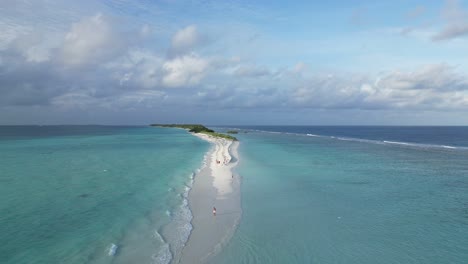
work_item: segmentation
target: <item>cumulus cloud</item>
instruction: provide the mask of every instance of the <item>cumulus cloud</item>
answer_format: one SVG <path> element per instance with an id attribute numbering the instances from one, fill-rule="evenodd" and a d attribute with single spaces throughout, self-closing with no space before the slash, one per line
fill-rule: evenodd
<path id="1" fill-rule="evenodd" d="M 455 91 L 461 91 L 468 90 L 468 83 L 466 77 L 455 72 L 455 68 L 444 64 L 437 64 L 433 65 L 426 65 L 415 71 L 404 72 L 400 71 L 393 72 L 385 76 L 380 79 L 381 85 L 385 85 L 384 88 L 396 90 L 431 90 L 440 92 Z"/>
<path id="2" fill-rule="evenodd" d="M 188 55 L 184 55 L 165 62 L 163 65 L 163 69 L 165 74 L 162 80 L 163 85 L 174 88 L 178 87 L 182 87 L 191 86 L 198 84 L 204 76 L 209 66 L 209 62 L 193 53 Z"/>
<path id="3" fill-rule="evenodd" d="M 445 6 L 442 11 L 442 16 L 445 21 L 445 24 L 442 30 L 433 35 L 432 40 L 437 41 L 447 40 L 456 38 L 468 35 L 468 12 L 462 8 L 459 0 L 446 0 Z"/>
<path id="4" fill-rule="evenodd" d="M 377 77 L 367 76 L 344 79 L 343 77 L 313 78 L 303 85 L 293 89 L 291 101 L 295 106 L 316 108 L 345 108 L 368 109 L 446 109 L 467 108 L 466 99 L 468 99 L 468 77 L 456 73 L 453 68 L 443 64 L 437 65 L 428 65 L 413 71 L 395 71 L 383 74 Z"/>
<path id="5" fill-rule="evenodd" d="M 303 62 L 284 68 L 275 69 L 232 54 L 224 56 L 208 56 L 200 51 L 202 40 L 196 26 L 189 26 L 177 32 L 172 36 L 158 36 L 158 39 L 173 40 L 169 46 L 151 40 L 152 29 L 144 23 L 122 30 L 117 22 L 102 14 L 96 14 L 65 26 L 63 31 L 56 35 L 43 37 L 39 34 L 27 33 L 12 37 L 0 52 L 0 108 L 13 107 L 28 109 L 33 106 L 50 107 L 53 112 L 59 109 L 74 110 L 103 109 L 120 113 L 125 110 L 162 107 L 176 109 L 184 108 L 223 109 L 258 109 L 287 111 L 301 109 L 436 109 L 442 111 L 456 109 L 461 110 L 468 109 L 468 76 L 459 72 L 457 68 L 444 64 L 423 65 L 414 69 L 389 71 L 378 75 L 364 74 L 342 74 L 332 71 L 322 74 L 315 72 Z M 172 56 L 166 56 L 172 51 Z"/>
<path id="6" fill-rule="evenodd" d="M 427 65 L 410 70 L 396 70 L 377 75 L 345 75 L 337 73 L 318 74 L 310 70 L 305 63 L 300 62 L 287 69 L 272 69 L 265 66 L 248 63 L 239 58 L 205 58 L 193 52 L 170 58 L 148 49 L 128 48 L 122 55 L 102 64 L 94 64 L 84 63 L 79 69 L 62 67 L 68 63 L 58 60 L 31 60 L 22 53 L 5 50 L 0 53 L 3 61 L 0 65 L 0 70 L 3 74 L 0 80 L 0 90 L 2 94 L 0 105 L 15 105 L 19 106 L 40 105 L 48 105 L 65 109 L 82 109 L 99 107 L 109 109 L 127 109 L 153 107 L 164 104 L 174 107 L 187 106 L 204 106 L 214 109 L 246 108 L 281 109 L 430 109 L 448 110 L 453 109 L 468 109 L 468 76 L 458 72 L 457 68 L 444 64 Z M 193 89 L 167 89 L 187 87 Z"/>
<path id="7" fill-rule="evenodd" d="M 1 21 L 0 19 L 0 28 L 2 29 L 0 32 L 0 51 L 9 48 L 11 48 L 12 44 L 12 42 L 17 41 L 20 36 L 24 36 L 28 34 L 32 34 L 29 28 L 22 25 L 14 24 L 12 24 L 7 21 Z"/>
<path id="8" fill-rule="evenodd" d="M 120 86 L 131 87 L 139 87 L 147 89 L 156 89 L 161 88 L 161 81 L 163 74 L 162 66 L 165 60 L 162 56 L 160 56 L 149 50 L 141 49 L 131 49 L 125 56 L 105 66 L 113 73 L 113 78 L 118 81 Z"/>
<path id="9" fill-rule="evenodd" d="M 194 25 L 190 25 L 176 32 L 172 39 L 171 46 L 170 55 L 175 55 L 192 51 L 196 47 L 202 43 L 203 38 L 198 31 L 197 27 Z"/>
<path id="10" fill-rule="evenodd" d="M 32 32 L 28 34 L 22 34 L 16 35 L 9 45 L 8 47 L 11 52 L 15 52 L 19 55 L 23 57 L 27 62 L 39 63 L 51 60 L 52 53 L 51 49 L 54 48 L 43 37 L 39 32 Z"/>
<path id="11" fill-rule="evenodd" d="M 300 74 L 307 70 L 308 67 L 306 63 L 302 62 L 298 62 L 294 67 L 292 70 L 292 72 L 297 73 L 295 74 Z"/>
<path id="12" fill-rule="evenodd" d="M 64 63 L 72 65 L 78 65 L 93 62 L 100 62 L 122 52 L 126 47 L 125 44 L 129 41 L 125 38 L 120 38 L 112 26 L 110 19 L 101 14 L 97 14 L 89 18 L 85 18 L 78 22 L 73 24 L 69 32 L 65 36 L 61 51 L 62 59 Z"/>
<path id="13" fill-rule="evenodd" d="M 98 103 L 99 99 L 111 96 L 119 96 L 122 92 L 113 77 L 116 73 L 108 67 L 111 61 L 116 61 L 121 57 L 125 57 L 131 46 L 127 40 L 116 28 L 109 18 L 97 13 L 95 16 L 83 18 L 78 22 L 70 26 L 68 32 L 62 32 L 61 36 L 54 34 L 49 34 L 45 37 L 39 32 L 22 33 L 15 36 L 5 48 L 0 50 L 0 75 L 0 91 L 2 95 L 0 101 L 0 106 L 19 105 L 27 106 L 36 105 L 58 105 L 62 106 L 66 103 L 73 105 L 86 105 Z M 138 36 L 138 29 L 134 34 L 128 37 Z"/>

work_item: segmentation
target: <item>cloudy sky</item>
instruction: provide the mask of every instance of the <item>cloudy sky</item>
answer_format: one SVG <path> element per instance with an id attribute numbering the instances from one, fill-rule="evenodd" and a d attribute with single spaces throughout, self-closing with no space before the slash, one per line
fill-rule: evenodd
<path id="1" fill-rule="evenodd" d="M 139 124 L 175 122 L 198 122 L 211 125 L 263 124 L 344 125 L 468 125 L 468 1 L 455 0 L 437 1 L 396 0 L 388 1 L 359 0 L 347 1 L 290 1 L 212 0 L 95 0 L 0 0 L 0 124 Z"/>

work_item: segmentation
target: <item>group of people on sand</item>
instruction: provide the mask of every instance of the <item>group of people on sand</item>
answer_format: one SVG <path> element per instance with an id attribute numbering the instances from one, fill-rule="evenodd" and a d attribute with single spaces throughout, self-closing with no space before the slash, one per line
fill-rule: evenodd
<path id="1" fill-rule="evenodd" d="M 230 160 L 226 158 L 224 158 L 224 160 L 223 164 L 226 165 L 230 162 Z M 221 164 L 221 161 L 220 160 L 216 160 L 217 165 L 218 164 Z"/>

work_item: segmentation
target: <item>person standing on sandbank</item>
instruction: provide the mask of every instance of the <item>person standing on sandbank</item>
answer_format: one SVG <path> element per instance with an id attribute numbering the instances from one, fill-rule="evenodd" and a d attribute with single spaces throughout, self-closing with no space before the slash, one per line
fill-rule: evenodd
<path id="1" fill-rule="evenodd" d="M 213 216 L 216 216 L 216 207 L 213 207 Z"/>

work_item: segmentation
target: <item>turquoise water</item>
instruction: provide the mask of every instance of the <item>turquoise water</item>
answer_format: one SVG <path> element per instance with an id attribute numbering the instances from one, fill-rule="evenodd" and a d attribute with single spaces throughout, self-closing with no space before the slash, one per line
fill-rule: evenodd
<path id="1" fill-rule="evenodd" d="M 0 127 L 0 263 L 168 263 L 174 253 L 180 250 L 189 234 L 191 214 L 186 205 L 185 197 L 193 174 L 201 165 L 209 144 L 181 130 L 144 127 L 132 127 L 67 126 L 61 127 Z"/>
<path id="2" fill-rule="evenodd" d="M 252 131 L 246 134 L 242 133 L 235 135 L 241 140 L 239 173 L 242 177 L 242 198 L 243 216 L 238 229 L 228 246 L 214 259 L 212 263 L 361 263 L 468 263 L 468 151 L 455 149 L 411 146 L 339 139 L 330 137 L 315 137 L 304 134 L 276 134 Z"/>
<path id="3" fill-rule="evenodd" d="M 211 263 L 252 263 L 468 263 L 468 157 L 466 128 L 439 128 L 435 134 L 420 128 L 399 130 L 395 128 L 345 128 L 318 128 L 314 131 L 303 127 L 282 127 L 284 131 L 298 134 L 271 133 L 255 131 L 236 135 L 240 140 L 240 162 L 237 171 L 242 178 L 242 199 L 243 215 L 239 226 L 231 241 Z M 186 199 L 193 173 L 201 166 L 209 144 L 181 130 L 144 127 L 63 126 L 59 127 L 0 127 L 0 263 L 169 263 L 173 255 L 180 252 L 191 231 L 191 215 Z"/>

